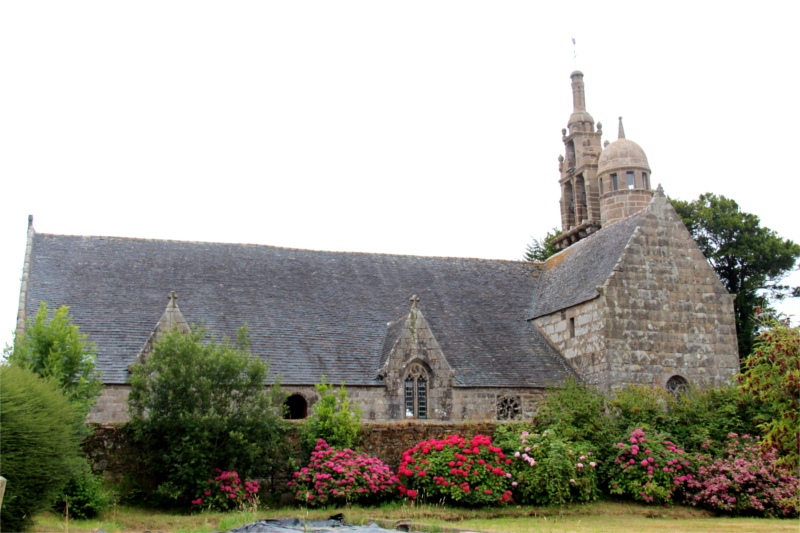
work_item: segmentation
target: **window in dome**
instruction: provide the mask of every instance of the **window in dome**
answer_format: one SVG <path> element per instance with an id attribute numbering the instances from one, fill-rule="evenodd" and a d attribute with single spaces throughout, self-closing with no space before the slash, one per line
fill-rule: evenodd
<path id="1" fill-rule="evenodd" d="M 617 189 L 618 191 L 618 185 L 617 174 L 611 174 L 612 182 L 612 190 L 616 191 Z"/>
<path id="2" fill-rule="evenodd" d="M 633 171 L 629 171 L 625 174 L 627 174 L 627 183 L 628 189 L 633 189 L 635 188 L 634 181 L 634 173 Z"/>
<path id="3" fill-rule="evenodd" d="M 643 172 L 642 175 L 643 188 L 647 190 L 651 189 L 650 188 L 648 176 L 646 172 Z"/>

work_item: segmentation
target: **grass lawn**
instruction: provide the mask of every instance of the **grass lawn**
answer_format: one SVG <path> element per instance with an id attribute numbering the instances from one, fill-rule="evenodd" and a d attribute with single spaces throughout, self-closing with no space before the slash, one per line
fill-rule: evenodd
<path id="1" fill-rule="evenodd" d="M 520 506 L 485 509 L 456 509 L 430 505 L 416 506 L 389 504 L 378 507 L 360 507 L 316 509 L 296 508 L 266 509 L 253 512 L 227 513 L 204 513 L 185 515 L 118 506 L 96 520 L 71 520 L 67 523 L 62 516 L 46 513 L 36 517 L 34 532 L 90 533 L 99 529 L 111 533 L 129 533 L 151 531 L 178 533 L 223 531 L 264 518 L 296 517 L 317 520 L 341 512 L 349 523 L 360 524 L 373 519 L 397 520 L 412 519 L 415 528 L 435 533 L 446 532 L 448 527 L 466 530 L 516 532 L 548 532 L 671 533 L 702 532 L 725 533 L 754 532 L 762 533 L 799 532 L 800 524 L 796 519 L 772 519 L 716 517 L 706 511 L 683 507 L 656 507 L 630 503 L 601 502 L 593 504 L 569 506 L 561 509 Z M 380 523 L 386 527 L 392 524 Z"/>

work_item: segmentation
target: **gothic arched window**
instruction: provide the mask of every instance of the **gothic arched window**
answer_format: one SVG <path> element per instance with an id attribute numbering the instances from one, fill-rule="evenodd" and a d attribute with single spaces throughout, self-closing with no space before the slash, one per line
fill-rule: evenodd
<path id="1" fill-rule="evenodd" d="M 688 382 L 684 377 L 677 375 L 673 375 L 667 382 L 666 387 L 668 391 L 674 394 L 681 394 L 685 392 L 688 386 Z"/>
<path id="2" fill-rule="evenodd" d="M 427 399 L 428 377 L 427 373 L 423 367 L 419 364 L 413 364 L 409 370 L 405 379 L 405 414 L 406 418 L 427 419 Z"/>

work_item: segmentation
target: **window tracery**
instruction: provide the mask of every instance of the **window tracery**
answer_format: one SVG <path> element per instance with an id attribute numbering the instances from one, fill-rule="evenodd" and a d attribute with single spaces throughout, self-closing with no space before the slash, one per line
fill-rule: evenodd
<path id="1" fill-rule="evenodd" d="M 497 420 L 516 420 L 520 419 L 522 415 L 521 408 L 521 398 L 518 396 L 499 396 L 497 400 L 496 413 Z"/>
<path id="2" fill-rule="evenodd" d="M 688 387 L 688 382 L 683 376 L 675 375 L 670 377 L 666 384 L 666 387 L 668 391 L 674 394 L 681 394 L 685 392 Z"/>
<path id="3" fill-rule="evenodd" d="M 428 375 L 425 369 L 419 364 L 415 364 L 410 367 L 405 379 L 405 414 L 406 418 L 427 419 L 427 403 Z"/>

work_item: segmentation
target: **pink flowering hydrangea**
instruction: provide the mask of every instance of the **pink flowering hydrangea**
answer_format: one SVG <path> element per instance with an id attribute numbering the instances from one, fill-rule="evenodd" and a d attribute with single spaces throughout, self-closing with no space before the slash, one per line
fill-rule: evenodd
<path id="1" fill-rule="evenodd" d="M 501 448 L 494 446 L 490 437 L 479 435 L 470 440 L 458 435 L 451 435 L 441 439 L 433 439 L 421 442 L 404 453 L 398 472 L 402 482 L 398 489 L 403 495 L 415 501 L 420 498 L 426 498 L 430 501 L 446 500 L 471 504 L 509 503 L 513 501 L 511 490 L 512 482 L 507 471 L 512 459 L 506 457 Z"/>
<path id="2" fill-rule="evenodd" d="M 759 440 L 748 435 L 740 436 L 731 432 L 726 443 L 724 457 L 715 459 L 697 454 L 694 465 L 698 466 L 695 476 L 688 479 L 686 490 L 686 503 L 732 514 L 752 514 L 764 516 L 790 517 L 798 515 L 798 494 L 800 494 L 800 481 L 797 474 L 776 465 L 777 454 L 774 449 L 763 451 L 760 446 Z"/>
<path id="3" fill-rule="evenodd" d="M 311 455 L 311 460 L 308 466 L 293 474 L 293 479 L 287 484 L 295 489 L 296 500 L 313 505 L 323 505 L 329 503 L 345 503 L 373 501 L 392 494 L 397 489 L 398 477 L 379 459 L 347 449 L 332 449 L 324 440 L 320 439 Z"/>
<path id="4" fill-rule="evenodd" d="M 693 477 L 684 470 L 691 464 L 685 456 L 685 452 L 672 442 L 656 436 L 650 439 L 642 429 L 635 429 L 628 440 L 633 444 L 617 443 L 617 454 L 610 471 L 611 494 L 626 495 L 647 503 L 667 503 L 671 501 L 675 492 Z"/>
<path id="5" fill-rule="evenodd" d="M 207 508 L 220 511 L 226 511 L 234 509 L 241 509 L 249 505 L 257 503 L 257 496 L 259 489 L 259 482 L 247 479 L 243 482 L 235 471 L 224 471 L 217 469 L 217 477 L 207 480 L 208 488 L 203 491 L 203 495 L 191 501 L 192 506 L 196 508 Z"/>

